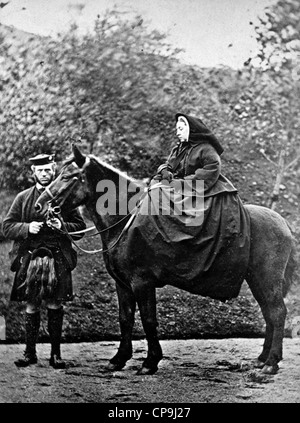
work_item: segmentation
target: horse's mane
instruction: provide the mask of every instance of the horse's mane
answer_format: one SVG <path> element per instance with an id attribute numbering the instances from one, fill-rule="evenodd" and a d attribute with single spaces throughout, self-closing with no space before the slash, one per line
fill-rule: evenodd
<path id="1" fill-rule="evenodd" d="M 90 155 L 86 156 L 94 160 L 96 163 L 110 171 L 122 177 L 128 181 L 129 182 L 134 183 L 137 185 L 142 185 L 139 181 L 134 178 L 129 176 L 127 173 L 122 171 L 118 169 L 112 165 L 102 160 L 94 155 L 90 154 Z M 74 163 L 75 159 L 73 155 L 62 162 L 61 171 L 69 165 L 69 164 Z M 67 175 L 71 177 L 77 173 L 75 170 L 74 172 L 69 175 Z"/>
<path id="2" fill-rule="evenodd" d="M 134 178 L 130 176 L 125 172 L 121 171 L 112 165 L 108 163 L 93 155 L 91 155 L 87 156 L 94 160 L 101 166 L 115 173 L 124 178 L 129 182 L 136 183 L 134 184 L 140 185 L 140 182 Z"/>

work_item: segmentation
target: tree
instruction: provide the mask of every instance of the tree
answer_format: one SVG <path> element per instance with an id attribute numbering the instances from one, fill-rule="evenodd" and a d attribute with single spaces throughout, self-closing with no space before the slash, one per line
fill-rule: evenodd
<path id="1" fill-rule="evenodd" d="M 279 188 L 285 172 L 299 165 L 300 153 L 299 127 L 300 123 L 300 50 L 300 4 L 298 0 L 281 0 L 267 10 L 265 18 L 260 18 L 260 25 L 256 27 L 257 40 L 260 46 L 260 51 L 257 57 L 260 65 L 268 75 L 269 87 L 261 91 L 261 95 L 273 103 L 272 108 L 272 117 L 276 124 L 276 144 L 262 149 L 263 155 L 276 166 L 277 170 L 276 182 L 270 200 L 270 207 L 275 208 L 279 193 Z M 278 157 L 276 163 L 272 160 L 272 156 Z M 266 96 L 266 92 L 271 93 L 272 97 Z"/>
<path id="2" fill-rule="evenodd" d="M 58 161 L 67 154 L 70 139 L 80 139 L 89 152 L 96 153 L 102 148 L 116 160 L 121 160 L 124 168 L 132 156 L 137 166 L 143 169 L 143 160 L 139 163 L 143 151 L 142 140 L 146 146 L 146 138 L 155 139 L 158 133 L 163 131 L 168 121 L 168 110 L 164 107 L 168 96 L 163 91 L 163 84 L 172 74 L 172 58 L 176 53 L 165 42 L 163 36 L 154 31 L 149 33 L 142 24 L 140 18 L 129 22 L 121 20 L 117 12 L 110 12 L 107 16 L 96 21 L 94 32 L 82 38 L 77 35 L 75 26 L 57 41 L 46 39 L 42 43 L 38 40 L 20 47 L 17 55 L 12 56 L 6 62 L 6 75 L 10 75 L 2 92 L 0 119 L 2 142 L 0 147 L 1 177 L 1 185 L 23 187 L 27 179 L 25 158 L 40 151 L 48 152 L 55 151 Z M 152 142 L 154 153 L 159 154 L 159 149 Z M 164 60 L 167 52 L 170 62 Z"/>
<path id="3" fill-rule="evenodd" d="M 55 152 L 58 161 L 70 153 L 70 139 L 79 141 L 88 153 L 99 155 L 136 177 L 150 176 L 166 155 L 174 138 L 174 115 L 176 111 L 201 113 L 204 119 L 211 119 L 213 126 L 220 126 L 219 120 L 225 120 L 226 110 L 220 112 L 220 103 L 212 92 L 215 88 L 208 89 L 207 81 L 200 69 L 182 65 L 177 59 L 177 50 L 170 47 L 166 41 L 166 36 L 155 31 L 148 31 L 145 23 L 138 17 L 129 21 L 122 20 L 117 12 L 111 11 L 105 17 L 96 19 L 94 31 L 90 34 L 80 37 L 75 26 L 58 39 L 35 39 L 19 46 L 17 53 L 5 61 L 8 78 L 0 99 L 0 125 L 2 140 L 0 147 L 1 183 L 3 187 L 24 187 L 28 182 L 28 167 L 26 157 L 42 152 Z M 210 75 L 212 81 L 216 76 Z"/>

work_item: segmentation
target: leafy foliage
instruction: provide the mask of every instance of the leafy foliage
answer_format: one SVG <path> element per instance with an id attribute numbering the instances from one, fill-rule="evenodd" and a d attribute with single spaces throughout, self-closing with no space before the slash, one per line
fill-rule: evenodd
<path id="1" fill-rule="evenodd" d="M 291 159 L 297 154 L 299 146 L 299 82 L 295 75 L 293 52 L 297 52 L 296 38 L 299 34 L 299 24 L 296 18 L 299 14 L 299 3 L 292 0 L 285 2 L 280 1 L 267 12 L 267 17 L 256 30 L 261 49 L 257 59 L 262 66 L 258 67 L 250 62 L 242 70 L 234 71 L 228 68 L 206 69 L 183 65 L 177 58 L 178 51 L 167 44 L 165 36 L 155 31 L 150 31 L 139 16 L 127 22 L 115 11 L 109 11 L 105 17 L 96 19 L 94 30 L 84 37 L 79 36 L 75 26 L 56 40 L 22 35 L 21 39 L 11 43 L 11 34 L 6 35 L 4 27 L 0 27 L 4 36 L 0 41 L 1 79 L 0 114 L 1 143 L 0 148 L 0 186 L 7 189 L 20 189 L 29 185 L 28 157 L 43 152 L 54 152 L 58 161 L 65 158 L 70 152 L 70 140 L 77 140 L 86 151 L 100 156 L 125 171 L 139 178 L 149 177 L 166 156 L 172 143 L 176 141 L 174 135 L 174 114 L 180 111 L 200 116 L 232 152 L 233 157 L 239 152 L 240 160 L 249 160 L 249 155 L 264 161 L 261 150 L 276 162 L 282 148 L 286 148 L 286 155 Z M 274 62 L 273 57 L 279 58 L 278 51 L 285 51 L 284 60 Z M 297 189 L 290 178 L 291 187 L 296 191 L 291 201 L 296 201 Z M 299 174 L 297 166 L 290 171 L 293 178 Z M 240 175 L 231 169 L 232 174 L 239 183 Z M 250 162 L 243 167 L 249 166 L 249 174 L 254 165 Z"/>
<path id="2" fill-rule="evenodd" d="M 300 24 L 299 20 L 300 12 L 300 3 L 296 0 L 279 0 L 275 5 L 269 8 L 264 17 L 260 19 L 259 25 L 255 28 L 260 48 L 260 52 L 258 56 L 263 66 L 276 72 L 280 69 L 284 68 L 288 68 L 299 75 L 298 55 L 300 50 Z"/>
<path id="3" fill-rule="evenodd" d="M 267 77 L 260 79 L 266 83 L 257 87 L 256 92 L 260 89 L 259 102 L 267 112 L 271 109 L 270 118 L 268 119 L 265 112 L 264 121 L 271 130 L 275 129 L 274 137 L 277 138 L 277 143 L 273 144 L 273 153 L 280 148 L 285 148 L 287 156 L 291 159 L 300 153 L 300 141 L 299 137 L 300 117 L 300 67 L 299 63 L 300 45 L 300 3 L 295 0 L 289 0 L 285 1 L 279 0 L 276 4 L 267 10 L 266 17 L 260 20 L 260 25 L 256 28 L 257 38 L 260 48 L 260 52 L 257 57 L 260 65 Z M 272 145 L 267 145 L 270 150 Z"/>
<path id="4" fill-rule="evenodd" d="M 117 12 L 110 12 L 107 16 L 96 21 L 93 33 L 79 38 L 75 26 L 57 40 L 47 39 L 30 39 L 19 45 L 15 55 L 2 45 L 1 55 L 5 58 L 5 74 L 2 78 L 2 88 L 0 120 L 2 140 L 0 148 L 1 186 L 7 188 L 24 188 L 28 183 L 28 173 L 27 158 L 40 152 L 55 152 L 58 161 L 69 153 L 69 143 L 71 139 L 81 142 L 87 152 L 104 155 L 107 160 L 138 177 L 146 177 L 152 174 L 156 167 L 166 155 L 174 138 L 174 115 L 178 110 L 199 114 L 214 127 L 225 114 L 221 109 L 214 87 L 210 82 L 211 90 L 207 85 L 207 79 L 213 79 L 214 75 L 206 75 L 202 70 L 181 65 L 176 57 L 178 51 L 167 44 L 164 36 L 155 31 L 149 33 L 139 17 L 129 22 L 121 20 Z"/>

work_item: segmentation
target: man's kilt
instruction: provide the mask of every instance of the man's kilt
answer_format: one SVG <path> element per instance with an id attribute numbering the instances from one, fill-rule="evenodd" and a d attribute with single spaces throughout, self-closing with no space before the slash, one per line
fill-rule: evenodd
<path id="1" fill-rule="evenodd" d="M 10 299 L 13 301 L 27 301 L 35 303 L 43 299 L 47 300 L 70 301 L 73 299 L 73 293 L 71 269 L 70 264 L 62 252 L 58 242 L 53 241 L 51 242 L 43 242 L 32 244 L 26 250 L 22 249 L 14 264 L 15 276 Z"/>

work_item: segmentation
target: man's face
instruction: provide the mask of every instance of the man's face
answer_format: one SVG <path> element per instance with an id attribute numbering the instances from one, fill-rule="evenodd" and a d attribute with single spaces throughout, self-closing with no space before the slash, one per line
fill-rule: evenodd
<path id="1" fill-rule="evenodd" d="M 49 185 L 53 180 L 55 175 L 55 165 L 53 164 L 49 164 L 47 165 L 42 165 L 32 166 L 33 173 L 36 179 L 36 180 L 40 185 L 45 186 Z"/>

